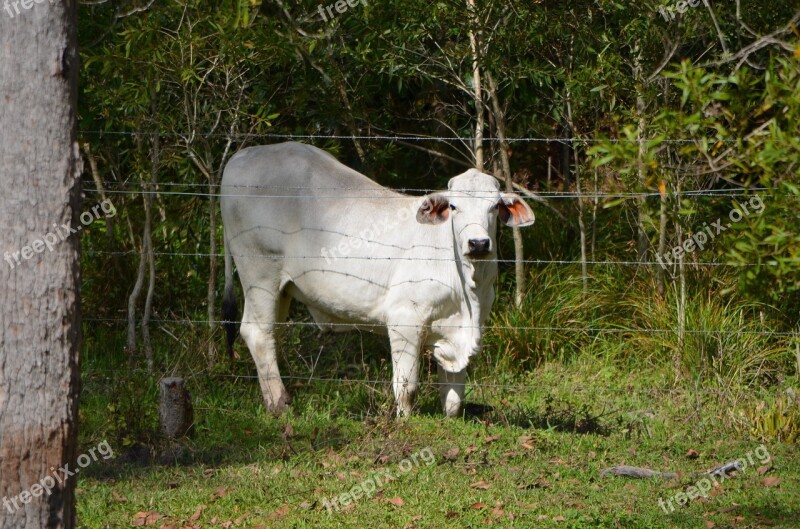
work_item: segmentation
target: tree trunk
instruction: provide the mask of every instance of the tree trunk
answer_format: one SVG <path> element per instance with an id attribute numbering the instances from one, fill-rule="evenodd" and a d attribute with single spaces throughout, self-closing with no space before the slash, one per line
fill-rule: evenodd
<path id="1" fill-rule="evenodd" d="M 570 191 L 571 183 L 571 165 L 570 160 L 571 156 L 572 144 L 566 141 L 561 143 L 561 163 L 562 185 L 562 190 L 565 194 Z M 564 137 L 572 138 L 573 132 L 569 126 L 564 126 Z"/>
<path id="2" fill-rule="evenodd" d="M 485 127 L 484 123 L 484 110 L 480 69 L 480 65 L 478 28 L 478 18 L 475 0 L 467 0 L 468 11 L 470 15 L 471 25 L 469 32 L 470 43 L 473 59 L 473 94 L 475 109 L 476 121 L 474 147 L 475 167 L 480 171 L 484 170 L 483 132 Z"/>
<path id="3" fill-rule="evenodd" d="M 492 105 L 496 129 L 500 145 L 500 156 L 506 192 L 513 192 L 513 184 L 510 164 L 509 147 L 506 137 L 505 128 L 505 115 L 499 101 L 496 85 L 491 74 L 487 71 L 488 92 Z M 522 306 L 526 284 L 524 261 L 524 250 L 521 229 L 516 227 L 512 229 L 515 251 L 515 276 L 516 280 L 515 297 L 515 303 L 517 307 Z"/>
<path id="4" fill-rule="evenodd" d="M 585 223 L 584 218 L 584 200 L 582 194 L 582 186 L 578 153 L 577 149 L 574 149 L 574 171 L 576 186 L 578 209 L 578 217 L 581 257 L 582 290 L 584 300 L 588 295 L 588 276 L 587 253 L 587 240 Z M 567 87 L 566 94 L 566 99 L 567 119 L 569 128 L 574 135 L 574 127 L 570 91 Z"/>
<path id="5" fill-rule="evenodd" d="M 659 233 L 658 254 L 662 259 L 666 249 L 667 224 L 668 220 L 667 211 L 667 203 L 666 184 L 663 179 L 660 183 L 660 205 L 659 228 Z M 657 276 L 657 290 L 660 295 L 665 294 L 665 270 L 660 266 L 656 266 Z"/>
<path id="6" fill-rule="evenodd" d="M 579 235 L 581 254 L 581 271 L 583 296 L 584 300 L 588 297 L 588 279 L 587 246 L 587 234 L 584 217 L 584 202 L 582 192 L 580 170 L 577 158 L 577 152 L 576 150 L 575 171 L 576 188 L 578 204 L 578 213 Z"/>
<path id="7" fill-rule="evenodd" d="M 146 271 L 150 272 L 142 319 L 142 326 L 143 346 L 148 372 L 152 373 L 154 368 L 153 353 L 149 329 L 149 324 L 155 285 L 155 275 L 154 252 L 152 237 L 152 213 L 155 195 L 157 191 L 157 177 L 160 161 L 160 136 L 154 132 L 151 136 L 151 177 L 149 182 L 141 179 L 145 218 L 142 237 L 142 249 L 135 283 L 128 300 L 128 323 L 127 346 L 130 367 L 135 366 L 137 353 L 136 344 L 136 320 L 135 315 L 136 305 L 141 294 Z M 157 94 L 154 87 L 151 98 L 151 112 L 154 117 L 157 109 L 156 102 Z"/>
<path id="8" fill-rule="evenodd" d="M 214 362 L 217 357 L 216 350 L 215 330 L 217 329 L 216 298 L 216 279 L 218 267 L 217 253 L 218 249 L 217 210 L 219 206 L 217 198 L 212 192 L 209 197 L 210 206 L 209 215 L 210 246 L 209 253 L 211 254 L 210 271 L 207 294 L 208 314 L 210 329 L 210 336 L 208 351 L 208 358 L 210 363 Z M 234 119 L 230 129 L 228 138 L 215 178 L 208 172 L 209 188 L 219 190 L 219 183 L 233 143 L 234 133 L 239 119 Z"/>
<path id="9" fill-rule="evenodd" d="M 210 256 L 209 269 L 209 276 L 207 286 L 207 313 L 209 324 L 210 337 L 208 347 L 208 361 L 209 365 L 216 363 L 216 346 L 215 333 L 218 327 L 216 311 L 216 290 L 218 267 L 217 217 L 216 214 L 218 205 L 213 191 L 209 191 L 209 252 Z M 209 179 L 209 190 L 216 190 L 219 194 L 219 189 L 213 179 Z"/>
<path id="10" fill-rule="evenodd" d="M 108 199 L 102 179 L 98 167 L 96 159 L 91 149 L 90 143 L 86 141 L 83 146 L 86 161 L 88 161 L 91 174 L 100 198 L 102 202 L 106 202 Z M 113 249 L 114 241 L 114 217 L 105 216 L 104 220 L 106 224 L 106 234 L 108 241 L 108 245 L 109 249 Z"/>
<path id="11" fill-rule="evenodd" d="M 160 427 L 162 434 L 169 438 L 177 438 L 191 433 L 194 422 L 192 400 L 183 379 L 179 377 L 168 377 L 160 380 L 160 403 L 159 407 Z"/>
<path id="12" fill-rule="evenodd" d="M 687 296 L 684 254 L 682 252 L 677 259 L 679 290 L 677 298 L 677 308 L 676 312 L 678 341 L 678 351 L 673 361 L 674 372 L 676 381 L 680 379 L 683 371 L 685 348 L 686 301 Z M 680 218 L 681 190 L 681 184 L 679 180 L 676 186 L 675 200 L 676 218 Z M 684 241 L 683 236 L 683 231 L 681 223 L 677 221 L 676 228 L 677 245 L 682 246 Z"/>
<path id="13" fill-rule="evenodd" d="M 645 137 L 646 133 L 646 122 L 645 118 L 646 104 L 644 96 L 644 88 L 642 60 L 643 52 L 639 41 L 637 39 L 636 44 L 633 74 L 636 87 L 637 138 L 638 143 L 637 166 L 637 185 L 638 191 L 643 192 L 646 188 L 647 174 L 644 161 L 644 157 L 646 153 Z M 636 214 L 637 230 L 636 236 L 637 242 L 637 258 L 639 262 L 647 262 L 650 243 L 645 227 L 646 215 L 646 198 L 637 194 L 635 201 L 637 210 Z"/>
<path id="14" fill-rule="evenodd" d="M 147 238 L 143 236 L 141 246 L 141 250 L 135 283 L 128 298 L 127 325 L 127 344 L 126 349 L 129 356 L 129 366 L 134 367 L 136 360 L 136 305 L 141 293 L 145 277 L 148 251 Z M 132 242 L 135 247 L 135 236 L 131 236 Z M 143 189 L 147 189 L 143 180 L 142 180 Z M 146 203 L 146 197 L 143 198 Z"/>
<path id="15" fill-rule="evenodd" d="M 596 260 L 595 252 L 596 248 L 597 218 L 597 213 L 599 205 L 599 194 L 598 169 L 594 168 L 594 182 L 593 193 L 592 210 L 591 233 L 591 242 L 590 257 L 592 261 Z"/>
<path id="16" fill-rule="evenodd" d="M 0 290 L 0 498 L 0 529 L 74 528 L 75 524 L 74 492 L 76 481 L 58 470 L 66 464 L 75 469 L 78 410 L 80 318 L 79 305 L 79 239 L 74 230 L 79 224 L 82 166 L 75 133 L 78 60 L 76 45 L 76 1 L 67 0 L 55 3 L 33 4 L 31 9 L 0 16 L 0 150 L 0 217 L 3 227 L 4 253 L 0 274 L 4 288 Z"/>
<path id="17" fill-rule="evenodd" d="M 666 249 L 666 244 L 668 224 L 667 181 L 669 173 L 662 170 L 662 179 L 660 183 L 660 203 L 659 232 L 658 255 L 663 256 Z M 660 295 L 665 295 L 666 291 L 666 281 L 668 275 L 662 266 L 656 266 L 657 274 L 657 290 Z M 669 145 L 663 154 L 664 160 L 658 164 L 662 167 L 670 166 L 672 151 Z M 662 90 L 664 101 L 669 101 L 669 84 L 666 79 Z"/>
<path id="18" fill-rule="evenodd" d="M 142 326 L 143 346 L 148 372 L 152 373 L 154 369 L 153 351 L 149 328 L 155 285 L 155 265 L 154 250 L 152 238 L 152 222 L 154 199 L 157 188 L 157 178 L 160 167 L 160 138 L 158 133 L 153 133 L 151 140 L 152 147 L 151 156 L 151 179 L 149 192 L 145 198 L 145 226 L 143 235 L 147 242 L 144 246 L 146 247 L 149 276 L 148 277 L 148 286 L 142 318 Z M 154 120 L 157 113 L 157 91 L 153 89 L 151 107 Z"/>

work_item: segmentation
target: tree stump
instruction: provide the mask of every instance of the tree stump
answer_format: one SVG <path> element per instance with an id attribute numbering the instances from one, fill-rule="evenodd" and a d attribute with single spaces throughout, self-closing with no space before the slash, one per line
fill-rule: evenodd
<path id="1" fill-rule="evenodd" d="M 160 405 L 159 409 L 161 433 L 169 438 L 176 438 L 191 434 L 193 429 L 193 408 L 190 394 L 185 387 L 183 378 L 178 377 L 161 378 L 160 385 Z"/>

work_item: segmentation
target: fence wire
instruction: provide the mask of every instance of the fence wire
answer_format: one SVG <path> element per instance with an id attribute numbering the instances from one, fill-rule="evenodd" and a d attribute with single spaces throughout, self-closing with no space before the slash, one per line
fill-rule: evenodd
<path id="1" fill-rule="evenodd" d="M 569 390 L 586 393 L 626 393 L 645 394 L 649 393 L 723 395 L 724 391 L 700 388 L 664 387 L 632 388 L 618 388 L 606 386 L 602 387 L 581 385 L 576 386 L 570 385 Z M 276 378 L 308 383 L 317 382 L 347 385 L 362 384 L 391 386 L 394 382 L 388 379 L 346 378 L 322 377 L 312 375 L 308 376 L 290 375 L 282 375 Z M 541 389 L 541 384 L 502 383 L 486 382 L 467 378 L 467 390 L 477 390 L 485 388 L 518 391 L 537 389 Z M 221 378 L 226 379 L 258 381 L 260 376 L 252 375 L 214 372 L 206 370 L 188 370 L 183 378 L 188 380 L 197 379 L 211 380 Z M 440 382 L 420 378 L 416 385 L 435 388 L 452 385 L 450 383 Z M 118 370 L 91 367 L 88 371 L 93 375 L 104 373 L 111 377 L 120 375 Z M 154 374 L 139 369 L 139 374 L 150 376 Z M 135 373 L 128 370 L 129 374 Z M 164 373 L 165 377 L 170 373 Z"/>
<path id="2" fill-rule="evenodd" d="M 441 191 L 433 188 L 382 188 L 237 185 L 233 187 L 264 189 L 266 194 L 221 194 L 221 184 L 174 182 L 141 183 L 105 180 L 102 185 L 112 189 L 102 190 L 108 195 L 152 195 L 186 197 L 219 198 L 225 197 L 343 199 L 374 198 L 379 194 L 382 199 L 404 198 L 407 193 L 426 194 Z M 244 133 L 237 134 L 181 132 L 80 131 L 81 135 L 102 136 L 125 136 L 189 138 L 197 136 L 238 140 L 341 140 L 439 142 L 473 142 L 474 138 L 396 134 L 380 135 L 363 135 Z M 518 331 L 580 333 L 589 334 L 659 334 L 714 335 L 719 336 L 739 334 L 782 337 L 800 337 L 799 332 L 743 329 L 681 329 L 614 327 L 607 328 L 523 325 L 519 326 L 491 325 L 491 329 Z M 675 198 L 673 194 L 647 191 L 637 192 L 601 191 L 581 192 L 528 190 L 532 195 L 523 197 L 527 200 L 575 199 L 588 200 L 668 197 Z M 591 393 L 647 393 L 721 395 L 722 391 L 700 388 L 653 387 L 647 388 L 622 388 L 586 386 L 570 386 L 571 391 Z M 783 196 L 776 190 L 763 187 L 723 189 L 693 189 L 681 191 L 680 198 L 720 198 L 733 199 L 758 195 L 762 197 Z M 486 142 L 584 144 L 609 143 L 649 143 L 653 139 L 605 138 L 557 138 L 515 137 L 502 139 L 491 137 L 482 139 Z M 664 264 L 657 261 L 534 259 L 524 259 L 523 263 L 533 265 L 655 266 Z M 369 378 L 353 379 L 314 376 L 314 367 L 309 376 L 282 375 L 281 379 L 309 382 L 391 385 L 393 381 Z M 536 384 L 502 383 L 468 380 L 468 387 L 474 390 L 486 388 L 518 391 L 539 388 Z M 365 256 L 337 256 L 336 259 L 379 261 L 454 261 L 454 259 Z M 204 325 L 231 323 L 225 320 L 176 319 L 149 319 L 150 324 Z M 741 267 L 772 266 L 778 263 L 685 262 L 686 267 Z M 259 376 L 201 371 L 189 371 L 187 378 L 203 377 L 257 380 Z M 166 257 L 223 258 L 224 253 L 186 252 L 155 252 L 153 256 Z M 364 330 L 387 329 L 384 324 L 361 324 L 331 323 L 324 326 Z M 126 318 L 84 318 L 83 323 L 128 325 Z M 284 256 L 254 254 L 243 256 L 270 259 L 306 259 L 321 260 L 323 256 Z M 130 256 L 141 255 L 141 251 L 94 251 L 90 255 Z M 317 326 L 316 322 L 306 321 L 275 322 L 274 326 Z M 699 140 L 669 138 L 657 140 L 665 144 L 692 144 Z M 105 372 L 118 376 L 119 370 L 90 368 L 92 374 Z M 440 382 L 420 379 L 419 385 L 438 387 Z M 468 329 L 469 325 L 441 325 L 436 327 Z M 515 259 L 490 259 L 497 263 L 516 263 Z M 97 188 L 85 188 L 84 193 L 101 193 Z M 236 320 L 236 324 L 244 323 L 261 324 L 261 322 Z M 737 143 L 735 138 L 714 143 Z M 419 325 L 393 325 L 415 329 Z M 330 194 L 312 194 L 312 192 L 330 192 Z"/>
<path id="3" fill-rule="evenodd" d="M 406 189 L 402 188 L 362 189 L 353 188 L 346 191 L 357 191 L 365 194 L 332 194 L 328 195 L 310 194 L 247 194 L 215 193 L 184 191 L 170 191 L 154 189 L 122 190 L 104 189 L 103 193 L 113 195 L 191 196 L 209 198 L 235 197 L 250 198 L 281 198 L 300 199 L 304 198 L 341 200 L 346 199 L 374 199 L 378 198 L 387 200 L 411 198 L 415 195 L 405 195 L 411 191 L 418 191 L 425 194 L 443 191 L 435 189 Z M 539 199 L 580 199 L 584 200 L 609 199 L 653 198 L 663 196 L 658 192 L 623 193 L 605 192 L 553 192 L 549 194 L 545 192 L 531 191 L 532 196 L 520 196 L 523 200 L 535 202 Z M 755 191 L 766 191 L 765 187 L 749 190 L 695 190 L 681 193 L 682 198 L 709 197 L 723 198 L 752 197 Z M 469 194 L 478 198 L 492 198 L 497 194 L 474 191 Z M 256 187 L 267 189 L 292 189 L 272 186 L 246 186 L 236 185 L 237 188 Z M 97 188 L 83 188 L 82 192 L 101 193 Z M 773 193 L 757 195 L 761 197 L 780 196 Z M 193 184 L 168 184 L 178 186 L 193 187 Z M 165 184 L 152 184 L 145 187 L 158 187 Z M 296 188 L 300 189 L 317 189 L 323 190 L 327 188 Z M 793 195 L 779 195 L 795 197 Z"/>
<path id="4" fill-rule="evenodd" d="M 399 134 L 375 135 L 298 134 L 260 133 L 238 133 L 188 132 L 140 131 L 114 131 L 89 130 L 79 131 L 79 135 L 107 136 L 169 137 L 186 139 L 197 137 L 222 138 L 235 140 L 242 139 L 312 140 L 332 140 L 415 141 L 460 142 L 474 142 L 476 138 L 470 137 L 448 136 L 405 135 Z M 613 143 L 648 143 L 652 142 L 681 144 L 692 143 L 699 143 L 700 139 L 672 138 L 661 138 L 657 139 L 649 138 L 638 139 L 634 138 L 585 138 L 563 137 L 550 138 L 536 137 L 510 137 L 506 138 L 490 137 L 482 137 L 483 142 L 534 143 L 562 143 L 571 144 L 608 142 Z M 737 143 L 740 139 L 721 139 L 713 140 L 713 144 L 722 143 Z"/>
<path id="5" fill-rule="evenodd" d="M 571 260 L 524 259 L 519 262 L 534 265 L 579 265 L 583 264 L 601 266 L 672 266 L 666 262 L 651 261 Z M 404 256 L 383 257 L 369 256 L 337 256 L 328 258 L 332 261 L 343 260 L 367 261 L 456 262 L 455 258 L 404 257 Z M 778 266 L 778 262 L 744 263 L 702 262 L 685 261 L 683 265 L 689 268 L 696 267 L 716 268 L 723 267 L 739 268 L 744 267 L 763 267 Z M 325 260 L 325 256 L 290 256 L 263 254 L 236 254 L 235 257 L 249 257 L 262 258 L 268 260 L 311 260 L 318 261 Z M 224 257 L 224 253 L 182 252 L 154 252 L 153 255 L 157 257 Z M 127 251 L 96 251 L 86 252 L 93 256 L 100 255 L 122 256 L 143 255 L 142 250 L 131 250 Z M 484 259 L 479 262 L 511 264 L 516 263 L 515 259 Z"/>
<path id="6" fill-rule="evenodd" d="M 604 333 L 620 334 L 629 333 L 714 334 L 723 335 L 738 334 L 776 336 L 798 336 L 798 332 L 785 331 L 755 330 L 739 329 L 735 330 L 723 329 L 683 329 L 633 328 L 611 327 L 607 328 L 597 327 L 565 327 L 543 326 L 520 326 L 490 325 L 491 329 L 557 332 Z M 205 324 L 243 323 L 261 325 L 266 325 L 259 321 L 236 320 L 232 322 L 228 320 L 188 319 L 149 319 L 150 323 L 164 324 L 171 323 L 187 325 Z M 323 323 L 321 327 L 337 327 L 348 330 L 381 329 L 387 329 L 387 324 L 375 323 L 354 324 L 346 323 Z M 129 323 L 126 318 L 83 318 L 82 322 L 93 323 Z M 315 321 L 287 321 L 273 323 L 269 326 L 319 326 Z M 434 325 L 435 328 L 448 329 L 485 329 L 485 326 L 465 325 Z M 420 328 L 419 324 L 392 324 L 391 328 Z"/>

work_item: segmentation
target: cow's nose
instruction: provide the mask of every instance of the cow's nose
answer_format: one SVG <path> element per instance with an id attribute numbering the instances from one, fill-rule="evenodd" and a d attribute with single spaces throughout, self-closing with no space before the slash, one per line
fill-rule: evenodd
<path id="1" fill-rule="evenodd" d="M 480 239 L 469 239 L 468 242 L 469 253 L 472 255 L 479 255 L 488 253 L 490 250 L 491 240 L 488 238 L 484 238 Z"/>

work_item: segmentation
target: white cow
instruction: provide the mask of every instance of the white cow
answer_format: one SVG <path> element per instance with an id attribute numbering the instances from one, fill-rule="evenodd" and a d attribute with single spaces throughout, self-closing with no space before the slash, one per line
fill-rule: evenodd
<path id="1" fill-rule="evenodd" d="M 233 290 L 231 257 L 235 260 L 245 298 L 240 332 L 255 362 L 266 408 L 273 413 L 282 413 L 290 399 L 280 377 L 276 356 L 276 325 L 285 322 L 292 298 L 305 304 L 320 329 L 334 331 L 361 329 L 389 335 L 393 365 L 393 385 L 398 415 L 409 415 L 418 383 L 421 349 L 430 347 L 438 364 L 441 401 L 447 417 L 460 414 L 469 359 L 480 351 L 482 330 L 494 300 L 494 283 L 497 273 L 495 236 L 497 219 L 509 226 L 527 226 L 534 222 L 534 213 L 518 195 L 500 192 L 497 179 L 473 169 L 449 180 L 448 190 L 421 197 L 404 195 L 385 188 L 341 163 L 324 151 L 308 145 L 293 142 L 248 148 L 237 153 L 226 166 L 220 190 L 225 243 L 225 290 L 223 309 L 230 352 L 235 335 L 236 303 Z"/>

